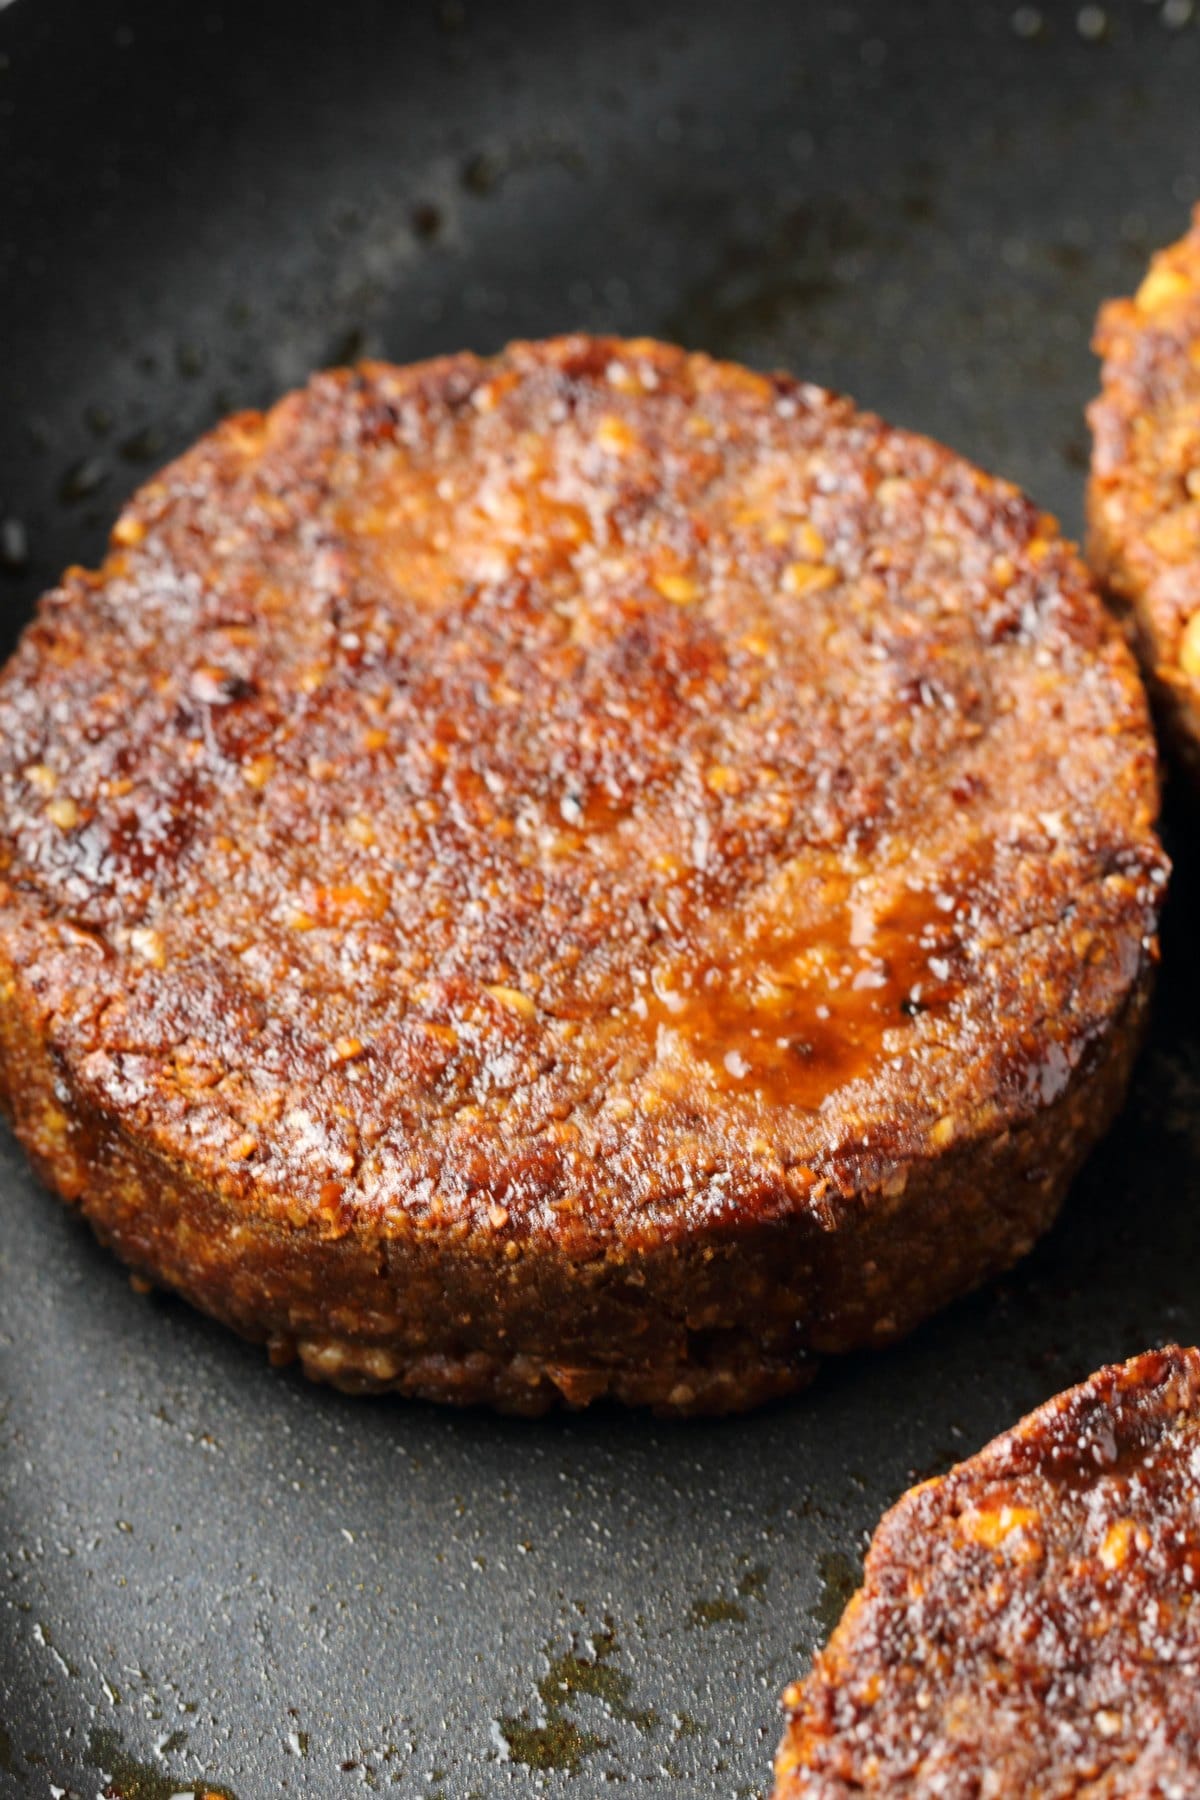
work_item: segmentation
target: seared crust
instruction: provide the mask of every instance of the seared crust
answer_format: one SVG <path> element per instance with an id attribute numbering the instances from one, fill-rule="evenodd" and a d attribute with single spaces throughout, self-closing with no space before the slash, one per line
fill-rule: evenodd
<path id="1" fill-rule="evenodd" d="M 1181 1800 L 1200 1791 L 1200 1615 L 1194 1603 L 1200 1580 L 1200 1352 L 1169 1347 L 1104 1370 L 1055 1398 L 945 1477 L 912 1489 L 882 1520 L 867 1557 L 864 1582 L 807 1679 L 784 1695 L 791 1716 L 776 1762 L 775 1800 L 851 1800 L 851 1796 L 942 1796 L 946 1800 Z"/>
<path id="2" fill-rule="evenodd" d="M 1163 879 L 1153 745 L 1133 662 L 1054 525 L 1012 488 L 816 389 L 652 344 L 569 338 L 504 354 L 325 374 L 270 412 L 231 419 L 133 498 L 100 572 L 71 571 L 43 605 L 1 680 L 3 1089 L 36 1166 L 137 1269 L 329 1380 L 529 1410 L 606 1395 L 674 1410 L 729 1409 L 795 1388 L 820 1352 L 886 1341 L 1027 1250 L 1119 1101 L 1143 1018 Z"/>
<path id="3" fill-rule="evenodd" d="M 1188 235 L 1156 256 L 1135 298 L 1108 302 L 1100 313 L 1094 344 L 1103 359 L 1102 393 L 1088 411 L 1093 433 L 1092 473 L 1088 491 L 1089 555 L 1108 592 L 1125 615 L 1135 646 L 1175 745 L 1194 776 L 1200 777 L 1200 204 Z"/>

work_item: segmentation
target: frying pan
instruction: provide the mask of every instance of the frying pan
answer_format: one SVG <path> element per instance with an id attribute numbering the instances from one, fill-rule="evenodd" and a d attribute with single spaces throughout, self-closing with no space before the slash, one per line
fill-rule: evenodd
<path id="1" fill-rule="evenodd" d="M 264 403 L 317 365 L 375 352 L 401 360 L 577 326 L 649 333 L 815 377 L 1015 478 L 1078 530 L 1095 304 L 1134 285 L 1150 247 L 1177 234 L 1200 183 L 1200 11 L 1184 0 L 1113 0 L 1106 8 L 855 0 L 853 4 L 418 5 L 22 0 L 0 12 L 0 592 L 8 643 L 64 563 L 95 558 L 123 494 L 230 407 Z M 767 1787 L 779 1688 L 804 1667 L 852 1585 L 865 1534 L 911 1477 L 943 1468 L 1072 1378 L 1153 1342 L 1200 1338 L 1200 995 L 1191 802 L 1171 791 L 1166 832 L 1177 862 L 1153 1032 L 1124 1118 L 1078 1183 L 1056 1230 L 1018 1270 L 890 1352 L 830 1366 L 806 1396 L 748 1419 L 669 1426 L 611 1411 L 528 1424 L 313 1390 L 175 1302 L 142 1299 L 66 1210 L 37 1190 L 10 1140 L 0 1144 L 0 1793 L 156 1800 L 209 1787 L 245 1799 L 391 1789 L 425 1800 L 512 1794 L 758 1796 Z"/>

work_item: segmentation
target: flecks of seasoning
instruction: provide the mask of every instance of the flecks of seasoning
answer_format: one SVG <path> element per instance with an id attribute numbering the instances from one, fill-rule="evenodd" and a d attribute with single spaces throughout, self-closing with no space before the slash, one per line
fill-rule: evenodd
<path id="1" fill-rule="evenodd" d="M 630 426 L 617 415 L 604 415 L 597 423 L 594 435 L 596 444 L 607 454 L 622 456 L 629 454 L 639 446 L 637 436 Z"/>
<path id="2" fill-rule="evenodd" d="M 22 521 L 14 517 L 9 517 L 0 522 L 0 570 L 8 574 L 19 574 L 24 572 L 28 565 L 28 542 L 26 529 Z"/>
<path id="3" fill-rule="evenodd" d="M 137 927 L 130 931 L 130 946 L 136 956 L 145 963 L 160 969 L 166 967 L 166 958 L 164 940 L 157 930 L 147 927 Z"/>
<path id="4" fill-rule="evenodd" d="M 84 420 L 89 430 L 99 437 L 105 437 L 113 427 L 113 414 L 105 407 L 98 404 L 89 404 L 84 411 Z"/>
<path id="5" fill-rule="evenodd" d="M 799 561 L 790 563 L 784 571 L 783 586 L 786 592 L 796 596 L 821 591 L 836 584 L 838 578 L 837 571 L 828 565 Z"/>
<path id="6" fill-rule="evenodd" d="M 270 779 L 275 767 L 274 758 L 267 753 L 253 758 L 242 766 L 241 777 L 244 783 L 251 788 L 258 789 L 264 788 Z"/>
<path id="7" fill-rule="evenodd" d="M 1079 36 L 1087 42 L 1098 42 L 1105 38 L 1109 29 L 1109 21 L 1106 9 L 1098 5 L 1091 4 L 1080 7 L 1076 16 L 1076 28 Z"/>
<path id="8" fill-rule="evenodd" d="M 1045 30 L 1044 16 L 1039 8 L 1031 5 L 1021 5 L 1016 8 L 1011 16 L 1011 27 L 1015 35 L 1027 41 L 1032 41 L 1042 36 Z"/>
<path id="9" fill-rule="evenodd" d="M 1164 0 L 1160 17 L 1163 25 L 1172 30 L 1184 29 L 1196 15 L 1195 0 Z"/>
<path id="10" fill-rule="evenodd" d="M 73 464 L 65 473 L 59 485 L 59 497 L 64 503 L 74 504 L 85 499 L 99 489 L 108 479 L 108 469 L 102 461 L 96 458 L 85 458 Z"/>
<path id="11" fill-rule="evenodd" d="M 253 683 L 217 665 L 205 664 L 197 667 L 190 674 L 188 686 L 191 697 L 205 705 L 214 706 L 230 705 L 254 696 L 257 690 Z"/>
<path id="12" fill-rule="evenodd" d="M 525 1018 L 532 1018 L 536 1016 L 536 1007 L 534 1001 L 525 992 L 505 984 L 485 984 L 485 991 L 499 1004 L 507 1010 Z"/>
<path id="13" fill-rule="evenodd" d="M 700 589 L 697 583 L 689 577 L 674 573 L 662 573 L 654 577 L 653 585 L 664 598 L 676 605 L 687 605 L 699 597 Z"/>
<path id="14" fill-rule="evenodd" d="M 72 830 L 79 824 L 80 816 L 76 802 L 66 795 L 51 800 L 44 810 L 50 822 L 64 832 Z"/>

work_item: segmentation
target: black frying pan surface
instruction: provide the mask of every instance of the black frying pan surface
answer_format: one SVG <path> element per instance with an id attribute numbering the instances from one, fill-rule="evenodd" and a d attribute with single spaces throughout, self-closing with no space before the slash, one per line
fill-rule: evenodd
<path id="1" fill-rule="evenodd" d="M 576 326 L 653 333 L 823 380 L 1015 477 L 1078 529 L 1095 304 L 1134 285 L 1150 246 L 1178 234 L 1200 182 L 1200 11 L 1182 0 L 1036 8 L 973 4 L 422 5 L 23 0 L 0 14 L 0 590 L 6 642 L 64 563 L 95 558 L 122 495 L 228 408 L 267 401 L 316 365 L 368 352 L 408 358 Z M 749 1419 L 674 1427 L 610 1412 L 524 1424 L 313 1390 L 176 1303 L 134 1298 L 122 1272 L 0 1141 L 0 1794 L 162 1798 L 208 1782 L 242 1799 L 396 1789 L 419 1798 L 639 1791 L 698 1797 L 762 1794 L 778 1729 L 776 1699 L 840 1611 L 866 1535 L 889 1500 L 1095 1365 L 1170 1337 L 1200 1338 L 1200 1068 L 1192 803 L 1172 793 L 1167 830 L 1178 862 L 1154 1032 L 1126 1116 L 1077 1186 L 1058 1228 L 1022 1269 L 891 1352 L 829 1368 L 807 1396 Z"/>

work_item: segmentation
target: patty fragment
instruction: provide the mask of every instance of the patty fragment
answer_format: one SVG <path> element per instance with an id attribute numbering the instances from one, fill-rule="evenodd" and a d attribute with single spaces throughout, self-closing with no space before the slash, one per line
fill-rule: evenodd
<path id="1" fill-rule="evenodd" d="M 1184 1800 L 1200 1791 L 1200 1613 L 1193 1601 L 1200 1584 L 1200 1352 L 1169 1347 L 1104 1370 L 1047 1403 L 951 1473 L 908 1491 L 880 1523 L 866 1561 L 864 1580 L 807 1680 L 788 1690 L 789 1723 L 776 1760 L 775 1800 L 849 1800 L 849 1796 L 986 1800 Z"/>
<path id="2" fill-rule="evenodd" d="M 267 413 L 232 417 L 133 497 L 99 571 L 72 569 L 47 597 L 0 680 L 0 1087 L 37 1168 L 135 1268 L 327 1380 L 531 1411 L 606 1395 L 676 1411 L 733 1409 L 797 1387 L 819 1353 L 886 1342 L 1027 1250 L 1120 1101 L 1145 1012 L 1162 884 L 1154 746 L 1133 661 L 1054 523 L 1009 485 L 819 389 L 651 343 L 574 337 L 400 369 L 378 364 L 321 375 Z"/>
<path id="3" fill-rule="evenodd" d="M 1089 555 L 1108 592 L 1126 616 L 1132 638 L 1175 745 L 1194 775 L 1200 773 L 1200 204 L 1190 231 L 1177 243 L 1157 254 L 1134 299 L 1108 302 L 1100 313 L 1094 344 L 1103 361 L 1102 391 L 1088 411 L 1093 435 L 1092 470 L 1088 493 Z"/>

